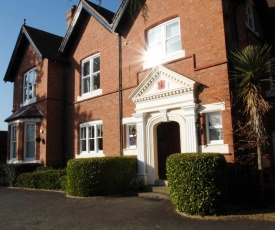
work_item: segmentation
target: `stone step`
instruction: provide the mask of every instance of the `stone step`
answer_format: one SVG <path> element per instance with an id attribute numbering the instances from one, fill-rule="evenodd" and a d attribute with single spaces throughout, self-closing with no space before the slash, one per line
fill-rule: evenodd
<path id="1" fill-rule="evenodd" d="M 169 188 L 166 186 L 153 186 L 152 188 L 152 192 L 160 193 L 169 195 Z"/>
<path id="2" fill-rule="evenodd" d="M 170 200 L 170 198 L 168 194 L 153 192 L 141 192 L 143 193 L 138 193 L 138 196 L 144 198 L 155 199 L 166 200 Z"/>

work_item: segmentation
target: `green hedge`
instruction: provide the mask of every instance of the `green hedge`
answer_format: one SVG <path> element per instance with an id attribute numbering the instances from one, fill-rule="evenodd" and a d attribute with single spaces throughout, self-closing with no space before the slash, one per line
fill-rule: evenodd
<path id="1" fill-rule="evenodd" d="M 19 187 L 27 188 L 40 189 L 61 190 L 62 189 L 61 182 L 63 176 L 66 175 L 66 170 L 53 170 L 55 169 L 42 170 L 42 172 L 40 168 L 40 171 L 38 171 L 30 173 L 24 173 L 19 176 L 16 183 L 16 186 Z"/>
<path id="2" fill-rule="evenodd" d="M 41 164 L 35 163 L 27 163 L 25 164 L 6 164 L 2 165 L 2 169 L 4 172 L 5 179 L 7 184 L 10 186 L 15 186 L 16 181 L 19 175 L 20 175 L 23 173 L 31 172 L 35 171 L 37 167 L 41 166 Z"/>
<path id="3" fill-rule="evenodd" d="M 137 170 L 137 161 L 136 157 L 101 157 L 99 158 L 75 159 L 69 161 L 67 165 L 67 179 L 66 190 L 69 195 L 76 196 L 82 196 L 84 197 L 89 196 L 108 195 L 122 193 L 128 190 L 130 181 L 136 176 Z"/>
<path id="4" fill-rule="evenodd" d="M 225 158 L 221 154 L 213 153 L 188 153 L 184 154 L 174 154 L 168 157 L 166 162 L 168 182 L 170 190 L 170 195 L 172 202 L 177 208 L 181 212 L 191 215 L 214 215 L 222 213 L 226 199 L 226 180 L 227 182 L 226 163 Z"/>
<path id="5" fill-rule="evenodd" d="M 0 186 L 6 186 L 8 184 L 6 178 L 5 174 L 4 167 L 5 164 L 0 164 Z"/>

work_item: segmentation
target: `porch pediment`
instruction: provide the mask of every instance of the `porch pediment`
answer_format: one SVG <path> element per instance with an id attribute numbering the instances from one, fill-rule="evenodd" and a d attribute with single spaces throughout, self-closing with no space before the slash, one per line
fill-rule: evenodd
<path id="1" fill-rule="evenodd" d="M 196 82 L 186 77 L 175 72 L 160 65 L 154 68 L 145 78 L 139 85 L 132 93 L 129 97 L 135 103 L 139 103 L 157 100 L 160 100 L 164 98 L 170 98 L 186 94 L 193 95 L 194 87 Z"/>

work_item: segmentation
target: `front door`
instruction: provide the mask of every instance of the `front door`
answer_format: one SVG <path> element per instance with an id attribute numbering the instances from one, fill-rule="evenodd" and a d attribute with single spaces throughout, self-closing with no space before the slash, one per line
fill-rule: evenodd
<path id="1" fill-rule="evenodd" d="M 180 135 L 179 124 L 176 122 L 173 121 L 169 122 L 165 122 L 158 125 L 157 130 L 157 136 L 158 156 L 158 169 L 159 179 L 166 179 L 166 160 L 169 155 L 176 153 L 180 153 L 181 149 L 180 142 Z"/>

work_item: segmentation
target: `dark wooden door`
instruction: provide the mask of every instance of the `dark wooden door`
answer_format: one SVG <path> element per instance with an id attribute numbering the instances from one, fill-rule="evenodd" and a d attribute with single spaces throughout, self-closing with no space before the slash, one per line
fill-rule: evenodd
<path id="1" fill-rule="evenodd" d="M 174 153 L 180 153 L 181 149 L 180 144 L 180 137 L 179 124 L 176 122 L 166 122 L 158 125 L 157 130 L 157 136 L 158 156 L 158 168 L 159 178 L 162 179 L 166 179 L 166 161 L 167 157 Z"/>

